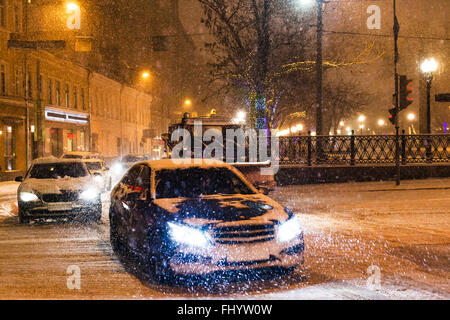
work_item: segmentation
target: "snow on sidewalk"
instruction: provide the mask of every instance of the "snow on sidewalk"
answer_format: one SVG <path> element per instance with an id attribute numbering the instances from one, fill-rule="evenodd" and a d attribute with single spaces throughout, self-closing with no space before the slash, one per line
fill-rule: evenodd
<path id="1" fill-rule="evenodd" d="M 0 199 L 1 197 L 3 197 L 15 195 L 17 192 L 18 186 L 21 184 L 18 182 L 12 181 L 8 181 L 6 182 L 0 182 Z M 0 204 L 1 202 L 1 198 L 0 200 Z"/>

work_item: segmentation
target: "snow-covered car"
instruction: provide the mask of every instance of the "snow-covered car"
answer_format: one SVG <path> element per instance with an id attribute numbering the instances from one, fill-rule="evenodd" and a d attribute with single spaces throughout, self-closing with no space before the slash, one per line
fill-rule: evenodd
<path id="1" fill-rule="evenodd" d="M 83 160 L 71 159 L 41 158 L 34 161 L 24 177 L 17 177 L 16 181 L 21 182 L 17 192 L 19 212 L 19 222 L 26 223 L 33 219 L 44 218 L 49 218 L 76 217 L 82 220 L 90 220 L 97 221 L 101 220 L 102 208 L 100 185 L 95 181 L 95 177 L 89 172 Z"/>
<path id="2" fill-rule="evenodd" d="M 104 161 L 100 159 L 84 159 L 83 161 L 86 165 L 87 168 L 94 177 L 95 181 L 101 185 L 102 185 L 102 190 L 104 191 L 111 190 L 112 186 L 112 180 L 111 176 L 109 172 L 109 168 L 105 165 Z"/>
<path id="3" fill-rule="evenodd" d="M 64 153 L 61 157 L 63 159 L 99 159 L 103 160 L 103 156 L 100 155 L 100 154 L 93 152 L 78 151 L 74 151 L 72 152 L 68 152 Z"/>
<path id="4" fill-rule="evenodd" d="M 136 163 L 139 162 L 148 160 L 146 156 L 140 155 L 130 154 L 128 154 L 123 156 L 119 159 L 112 163 L 110 173 L 113 186 L 114 185 L 119 181 L 130 167 Z"/>
<path id="5" fill-rule="evenodd" d="M 171 279 L 170 275 L 210 274 L 219 271 L 276 267 L 282 270 L 291 271 L 304 262 L 304 248 L 303 231 L 299 218 L 290 211 L 259 191 L 245 179 L 238 170 L 220 161 L 196 159 L 183 160 L 161 160 L 142 162 L 134 165 L 114 188 L 111 194 L 110 221 L 110 234 L 112 247 L 117 250 L 123 247 L 136 253 L 149 273 L 154 275 L 158 280 Z"/>

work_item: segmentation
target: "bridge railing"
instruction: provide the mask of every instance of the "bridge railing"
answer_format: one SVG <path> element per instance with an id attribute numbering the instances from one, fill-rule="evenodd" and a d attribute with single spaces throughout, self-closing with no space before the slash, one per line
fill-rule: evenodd
<path id="1" fill-rule="evenodd" d="M 396 158 L 396 152 L 399 152 L 399 160 L 403 165 L 410 164 L 450 163 L 450 135 L 409 135 L 403 134 L 398 136 L 392 135 L 369 135 L 329 136 L 292 136 L 279 138 L 279 146 L 280 164 L 301 164 L 309 166 L 316 165 L 354 165 L 377 164 L 395 164 Z"/>

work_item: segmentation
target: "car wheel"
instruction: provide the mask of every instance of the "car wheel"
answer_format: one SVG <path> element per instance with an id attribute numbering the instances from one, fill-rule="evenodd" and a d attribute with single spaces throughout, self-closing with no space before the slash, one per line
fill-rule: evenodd
<path id="1" fill-rule="evenodd" d="M 30 218 L 24 217 L 24 214 L 22 210 L 19 210 L 19 214 L 18 215 L 19 219 L 19 223 L 22 224 L 28 224 L 30 222 Z"/>
<path id="2" fill-rule="evenodd" d="M 170 258 L 171 254 L 170 251 L 158 235 L 154 234 L 148 237 L 148 243 L 152 244 L 153 249 L 149 247 L 147 252 L 144 256 L 146 257 L 145 262 L 146 263 L 148 272 L 153 279 L 157 282 L 161 284 L 168 284 L 172 283 L 174 278 L 175 274 L 170 265 Z"/>
<path id="3" fill-rule="evenodd" d="M 120 247 L 120 242 L 117 230 L 117 226 L 116 219 L 112 210 L 111 208 L 110 211 L 110 215 L 109 213 L 110 223 L 110 241 L 112 248 L 114 251 L 118 251 Z"/>
<path id="4" fill-rule="evenodd" d="M 102 209 L 100 205 L 100 208 L 96 209 L 94 213 L 91 215 L 91 219 L 89 219 L 93 222 L 100 222 L 102 217 Z"/>
<path id="5" fill-rule="evenodd" d="M 149 268 L 150 274 L 154 280 L 158 283 L 163 284 L 171 284 L 173 281 L 174 277 L 174 273 L 170 266 L 170 265 L 169 261 L 163 258 L 159 257 L 152 257 L 154 258 L 150 260 L 151 262 Z"/>

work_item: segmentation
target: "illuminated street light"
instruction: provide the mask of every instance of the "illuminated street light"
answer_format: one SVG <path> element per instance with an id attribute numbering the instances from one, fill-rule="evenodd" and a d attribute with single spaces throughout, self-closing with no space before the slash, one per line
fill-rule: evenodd
<path id="1" fill-rule="evenodd" d="M 146 71 L 145 71 L 141 73 L 141 78 L 145 80 L 149 78 L 150 76 L 150 72 Z"/>
<path id="2" fill-rule="evenodd" d="M 378 120 L 378 125 L 380 126 L 384 126 L 385 125 L 385 121 L 383 119 L 379 119 L 381 120 Z"/>
<path id="3" fill-rule="evenodd" d="M 430 59 L 426 59 L 421 65 L 421 69 L 425 76 L 427 83 L 427 133 L 431 135 L 431 88 L 433 77 L 433 72 L 437 71 L 438 65 L 434 58 Z M 431 150 L 427 150 L 427 154 L 431 152 Z"/>
<path id="4" fill-rule="evenodd" d="M 345 125 L 344 121 L 341 121 L 339 124 L 339 126 L 343 127 Z"/>
<path id="5" fill-rule="evenodd" d="M 415 115 L 413 113 L 409 113 L 407 117 L 409 121 L 411 121 L 415 120 Z"/>
<path id="6" fill-rule="evenodd" d="M 243 111 L 239 111 L 236 116 L 233 120 L 233 122 L 238 124 L 242 124 L 246 122 L 246 113 Z"/>
<path id="7" fill-rule="evenodd" d="M 75 3 L 71 2 L 67 4 L 66 7 L 68 12 L 72 12 L 80 8 L 79 7 L 76 3 Z"/>
<path id="8" fill-rule="evenodd" d="M 434 72 L 437 70 L 438 66 L 438 64 L 434 58 L 430 58 L 432 59 L 426 59 L 421 65 L 421 69 L 423 73 L 429 73 Z"/>
<path id="9" fill-rule="evenodd" d="M 192 103 L 193 102 L 189 99 L 186 99 L 184 102 L 184 103 L 186 106 L 190 106 Z"/>
<path id="10" fill-rule="evenodd" d="M 360 121 L 360 127 L 359 125 L 360 129 L 361 135 L 363 134 L 363 130 L 364 126 L 363 122 L 365 121 L 366 117 L 364 115 L 360 115 L 358 119 L 359 123 Z"/>
<path id="11" fill-rule="evenodd" d="M 301 124 L 297 124 L 296 127 L 298 131 L 303 131 L 303 125 Z"/>

